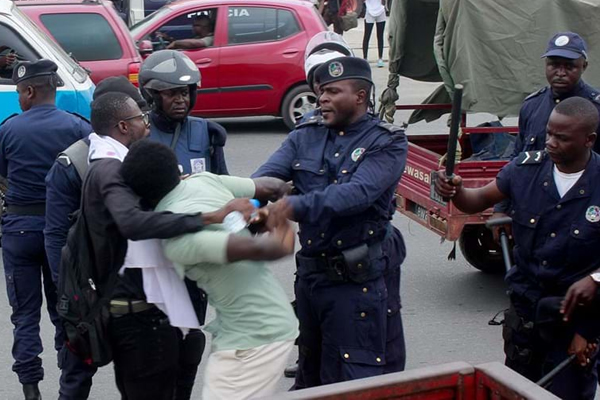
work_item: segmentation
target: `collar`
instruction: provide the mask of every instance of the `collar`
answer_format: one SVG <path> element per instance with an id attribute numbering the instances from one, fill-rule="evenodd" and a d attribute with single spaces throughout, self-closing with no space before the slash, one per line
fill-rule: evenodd
<path id="1" fill-rule="evenodd" d="M 40 104 L 36 105 L 33 105 L 28 111 L 36 110 L 51 109 L 55 109 L 57 108 L 55 104 Z"/>
<path id="2" fill-rule="evenodd" d="M 561 198 L 559 196 L 554 181 L 553 172 L 555 164 L 551 161 L 550 157 L 546 157 L 546 163 L 543 167 L 544 185 L 544 191 L 549 195 L 557 200 L 561 203 L 574 199 L 589 197 L 595 188 L 595 183 L 598 179 L 598 175 L 600 171 L 600 155 L 599 155 L 592 151 L 590 158 L 582 175 L 569 191 Z"/>
<path id="3" fill-rule="evenodd" d="M 330 129 L 330 132 L 336 136 L 340 136 L 351 135 L 357 133 L 363 132 L 364 130 L 365 124 L 373 119 L 373 117 L 367 113 L 366 113 L 356 121 L 342 129 Z"/>
<path id="4" fill-rule="evenodd" d="M 88 160 L 91 161 L 99 159 L 111 158 L 123 161 L 128 152 L 128 148 L 118 141 L 109 136 L 101 136 L 94 133 L 89 134 L 90 146 L 88 156 Z"/>
<path id="5" fill-rule="evenodd" d="M 168 117 L 162 113 L 153 110 L 150 115 L 151 119 L 151 123 L 159 130 L 166 133 L 174 133 L 177 125 L 180 121 L 175 121 Z M 182 126 L 187 121 L 187 117 L 181 122 Z"/>

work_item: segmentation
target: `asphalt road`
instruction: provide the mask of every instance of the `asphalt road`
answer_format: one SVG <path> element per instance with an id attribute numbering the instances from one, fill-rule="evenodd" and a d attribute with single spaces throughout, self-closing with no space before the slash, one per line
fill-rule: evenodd
<path id="1" fill-rule="evenodd" d="M 397 214 L 393 222 L 403 233 L 409 253 L 403 266 L 402 285 L 403 312 L 408 356 L 407 368 L 411 369 L 460 360 L 475 364 L 503 360 L 501 329 L 486 323 L 497 313 L 508 305 L 502 278 L 480 273 L 466 263 L 458 250 L 457 261 L 448 261 L 447 256 L 453 247 L 451 243 L 440 243 L 440 238 Z M 271 118 L 253 118 L 251 119 L 222 121 L 230 133 L 226 150 L 226 154 L 231 174 L 248 177 L 286 138 L 285 128 L 279 120 Z M 20 384 L 11 369 L 12 326 L 10 322 L 10 308 L 6 297 L 4 275 L 0 274 L 0 375 L 0 399 L 22 399 Z M 52 349 L 52 327 L 45 313 L 42 318 L 42 338 L 47 349 L 42 355 L 47 377 L 40 384 L 44 399 L 56 398 L 58 387 L 58 372 L 55 353 Z M 119 399 L 111 365 L 101 369 L 96 375 L 90 399 Z M 419 103 L 438 85 L 401 81 L 400 103 Z M 291 299 L 294 267 L 292 258 L 270 265 Z M 436 123 L 415 125 L 409 129 L 409 135 L 446 131 L 444 119 Z M 374 77 L 379 94 L 387 82 L 387 70 L 374 68 Z M 360 20 L 358 29 L 347 34 L 347 39 L 357 51 L 362 37 Z M 200 399 L 203 366 L 201 365 L 193 398 Z M 293 381 L 282 377 L 280 384 L 281 390 L 287 390 Z M 408 113 L 397 113 L 398 122 L 407 119 Z M 476 117 L 474 121 L 485 121 L 491 117 L 486 115 Z M 375 52 L 372 48 L 370 61 L 374 61 Z"/>

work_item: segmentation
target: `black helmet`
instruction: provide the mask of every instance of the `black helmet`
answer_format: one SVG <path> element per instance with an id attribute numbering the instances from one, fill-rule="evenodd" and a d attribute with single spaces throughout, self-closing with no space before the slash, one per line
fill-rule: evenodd
<path id="1" fill-rule="evenodd" d="M 142 64 L 139 74 L 139 84 L 142 94 L 149 104 L 155 103 L 153 91 L 157 92 L 170 89 L 184 87 L 188 86 L 190 90 L 190 108 L 193 108 L 196 97 L 196 92 L 201 80 L 200 73 L 196 65 L 183 53 L 173 50 L 161 50 L 150 55 Z"/>

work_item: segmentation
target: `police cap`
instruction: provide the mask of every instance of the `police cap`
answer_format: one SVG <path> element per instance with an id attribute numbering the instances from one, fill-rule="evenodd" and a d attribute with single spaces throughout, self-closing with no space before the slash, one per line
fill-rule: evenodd
<path id="1" fill-rule="evenodd" d="M 584 40 L 577 33 L 571 32 L 559 32 L 553 36 L 550 40 L 546 51 L 542 57 L 561 57 L 569 59 L 578 59 L 581 57 L 587 58 L 587 46 Z"/>
<path id="2" fill-rule="evenodd" d="M 353 57 L 340 57 L 328 61 L 320 65 L 315 72 L 314 78 L 321 86 L 332 82 L 349 79 L 360 79 L 365 80 L 373 84 L 372 78 L 371 69 L 367 61 L 361 58 Z"/>
<path id="3" fill-rule="evenodd" d="M 56 64 L 52 61 L 47 59 L 41 59 L 33 62 L 25 61 L 21 62 L 14 67 L 13 70 L 12 80 L 16 85 L 22 81 L 36 77 L 43 76 L 55 75 L 58 68 Z"/>

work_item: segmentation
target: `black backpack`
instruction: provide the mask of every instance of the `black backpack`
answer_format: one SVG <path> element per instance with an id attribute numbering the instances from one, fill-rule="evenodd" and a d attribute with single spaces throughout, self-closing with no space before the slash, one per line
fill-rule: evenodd
<path id="1" fill-rule="evenodd" d="M 82 200 L 80 209 L 76 214 L 76 219 L 69 231 L 66 245 L 62 248 L 58 288 L 58 298 L 57 311 L 62 320 L 67 340 L 66 344 L 69 349 L 88 365 L 99 367 L 110 363 L 113 358 L 108 332 L 109 314 L 109 303 L 112 293 L 117 281 L 118 271 L 113 271 L 107 279 L 102 291 L 97 286 L 97 268 L 95 267 L 93 249 L 86 219 L 84 214 Z"/>

